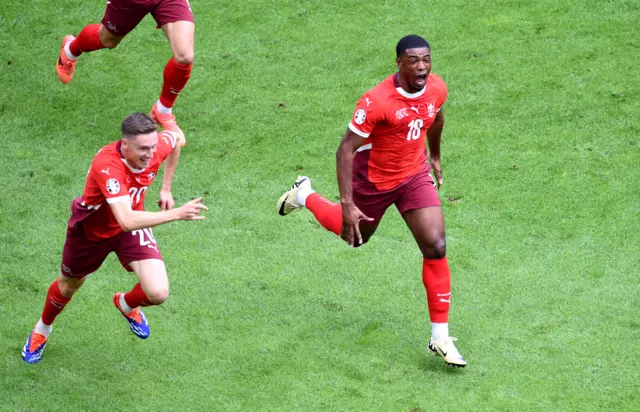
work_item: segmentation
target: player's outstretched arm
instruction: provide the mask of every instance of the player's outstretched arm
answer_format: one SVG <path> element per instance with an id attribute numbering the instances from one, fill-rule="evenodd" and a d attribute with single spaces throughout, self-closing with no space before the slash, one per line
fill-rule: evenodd
<path id="1" fill-rule="evenodd" d="M 342 140 L 336 154 L 336 163 L 338 184 L 340 193 L 340 201 L 342 208 L 342 218 L 341 238 L 347 242 L 351 247 L 362 244 L 362 237 L 359 228 L 359 220 L 373 221 L 359 210 L 353 201 L 352 186 L 353 157 L 356 149 L 364 143 L 364 139 L 349 129 L 348 128 Z"/>
<path id="2" fill-rule="evenodd" d="M 203 211 L 209 210 L 205 205 L 201 203 L 202 198 L 198 198 L 186 203 L 179 208 L 157 212 L 139 211 L 135 211 L 131 209 L 131 205 L 127 202 L 113 203 L 109 204 L 116 219 L 124 231 L 129 232 L 134 230 L 153 227 L 176 220 L 202 220 L 206 218 L 199 213 Z"/>
<path id="3" fill-rule="evenodd" d="M 163 182 L 158 203 L 161 210 L 169 210 L 173 208 L 175 204 L 171 191 L 171 186 L 179 160 L 181 149 L 180 144 L 177 144 L 173 150 L 167 157 L 164 162 Z"/>
<path id="4" fill-rule="evenodd" d="M 440 148 L 441 136 L 444 125 L 444 115 L 443 111 L 439 111 L 436 115 L 434 122 L 427 130 L 427 138 L 429 150 L 429 159 L 431 168 L 435 176 L 437 186 L 438 190 L 443 183 L 442 173 L 440 159 Z"/>

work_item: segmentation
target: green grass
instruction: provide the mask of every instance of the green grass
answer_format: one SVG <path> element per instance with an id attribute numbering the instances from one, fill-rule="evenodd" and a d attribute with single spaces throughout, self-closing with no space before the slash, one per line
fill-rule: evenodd
<path id="1" fill-rule="evenodd" d="M 104 2 L 65 1 L 59 4 L 33 1 L 3 4 L 0 14 L 0 307 L 0 409 L 11 410 L 619 410 L 640 409 L 640 300 L 639 273 L 640 217 L 640 80 L 639 3 L 634 1 L 360 2 L 353 1 L 220 3 L 192 1 L 196 19 L 196 64 L 190 81 L 175 108 L 189 139 L 175 180 L 174 195 L 178 203 L 202 194 L 210 208 L 205 222 L 173 223 L 154 229 L 168 267 L 173 292 L 167 304 L 146 310 L 154 333 L 147 342 L 135 339 L 109 301 L 113 291 L 130 289 L 134 282 L 113 256 L 88 281 L 58 319 L 42 363 L 32 367 L 21 362 L 19 351 L 41 310 L 46 290 L 58 271 L 70 201 L 81 193 L 87 168 L 97 149 L 116 138 L 122 117 L 133 111 L 147 111 L 159 94 L 162 69 L 170 55 L 167 42 L 148 18 L 115 49 L 82 56 L 72 85 L 64 86 L 55 77 L 54 64 L 61 37 L 103 17 Z M 311 175 L 316 189 L 331 199 L 337 196 L 334 154 L 358 97 L 394 70 L 394 45 L 401 36 L 413 32 L 423 34 L 432 44 L 434 71 L 446 80 L 450 89 L 443 140 L 443 199 L 454 294 L 450 328 L 470 366 L 465 370 L 445 369 L 440 359 L 423 355 L 430 330 L 417 248 L 397 211 L 390 209 L 371 243 L 354 251 L 317 225 L 308 211 L 280 219 L 274 211 L 275 201 L 299 173 Z M 158 186 L 148 194 L 148 210 L 155 210 Z"/>

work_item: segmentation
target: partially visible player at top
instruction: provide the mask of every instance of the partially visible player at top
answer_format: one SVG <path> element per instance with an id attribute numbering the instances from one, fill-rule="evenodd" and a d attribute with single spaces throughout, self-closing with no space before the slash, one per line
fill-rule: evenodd
<path id="1" fill-rule="evenodd" d="M 139 282 L 127 293 L 118 292 L 113 297 L 113 304 L 126 319 L 132 332 L 140 338 L 145 339 L 151 334 L 146 317 L 138 307 L 143 306 L 160 305 L 168 298 L 169 284 L 164 262 L 151 228 L 161 224 L 177 220 L 200 220 L 205 218 L 199 212 L 207 209 L 198 198 L 175 209 L 171 189 L 173 177 L 179 160 L 180 146 L 176 144 L 176 133 L 169 131 L 157 132 L 155 122 L 144 113 L 134 113 L 125 118 L 121 126 L 122 139 L 105 146 L 98 152 L 93 160 L 87 176 L 83 195 L 71 202 L 71 211 L 62 258 L 60 275 L 49 287 L 43 312 L 30 335 L 22 351 L 22 357 L 28 363 L 37 363 L 41 358 L 55 319 L 89 275 L 100 267 L 109 253 L 115 252 L 125 269 L 134 272 Z M 163 161 L 165 165 L 159 204 L 162 210 L 158 212 L 148 212 L 144 210 L 144 201 L 148 188 L 153 182 Z"/>
<path id="2" fill-rule="evenodd" d="M 105 48 L 115 48 L 128 33 L 133 30 L 147 14 L 151 14 L 168 39 L 173 56 L 169 60 L 164 69 L 164 80 L 159 99 L 153 106 L 150 113 L 151 118 L 165 130 L 169 130 L 183 135 L 172 112 L 172 108 L 178 96 L 190 77 L 194 55 L 194 18 L 188 0 L 108 0 L 106 6 L 106 10 L 101 23 L 86 25 L 77 36 L 67 35 L 63 38 L 56 69 L 59 78 L 64 84 L 72 81 L 77 61 L 82 54 Z M 185 141 L 182 135 L 180 145 L 184 145 Z"/>
<path id="3" fill-rule="evenodd" d="M 387 208 L 394 204 L 409 227 L 423 255 L 422 277 L 426 292 L 432 329 L 432 335 L 427 347 L 428 352 L 442 356 L 447 364 L 464 368 L 467 364 L 454 345 L 454 339 L 449 336 L 448 317 L 451 294 L 449 265 L 446 258 L 444 221 L 440 201 L 430 174 L 430 167 L 435 175 L 438 188 L 442 183 L 440 156 L 440 143 L 444 122 L 444 115 L 441 109 L 447 97 L 447 87 L 443 80 L 431 71 L 431 51 L 426 39 L 416 35 L 410 35 L 401 39 L 396 46 L 398 72 L 391 75 L 363 95 L 357 105 L 350 123 L 336 153 L 340 204 L 335 204 L 314 192 L 308 177 L 300 176 L 291 188 L 281 196 L 276 205 L 279 215 L 285 215 L 302 207 L 309 209 L 322 226 L 340 236 L 353 248 L 365 244 L 374 233 Z M 427 157 L 426 142 L 430 150 Z"/>

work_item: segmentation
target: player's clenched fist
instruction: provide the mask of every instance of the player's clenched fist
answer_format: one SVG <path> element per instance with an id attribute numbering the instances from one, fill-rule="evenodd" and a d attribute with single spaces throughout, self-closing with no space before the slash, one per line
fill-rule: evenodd
<path id="1" fill-rule="evenodd" d="M 178 213 L 178 220 L 200 220 L 205 219 L 205 216 L 201 216 L 200 213 L 202 210 L 207 211 L 208 207 L 201 203 L 202 198 L 198 198 L 186 203 L 180 207 L 174 210 Z"/>

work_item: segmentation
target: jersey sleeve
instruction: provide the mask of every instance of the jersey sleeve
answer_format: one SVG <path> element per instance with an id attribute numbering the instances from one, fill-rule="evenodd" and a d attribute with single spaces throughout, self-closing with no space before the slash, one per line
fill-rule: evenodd
<path id="1" fill-rule="evenodd" d="M 437 107 L 437 111 L 439 112 L 442 107 L 445 103 L 447 99 L 448 95 L 448 89 L 446 83 L 440 78 L 439 77 L 438 93 L 436 101 Z"/>
<path id="2" fill-rule="evenodd" d="M 157 153 L 161 162 L 165 160 L 172 152 L 175 148 L 177 143 L 177 138 L 174 132 L 166 130 L 163 131 L 158 134 L 158 140 Z"/>
<path id="3" fill-rule="evenodd" d="M 374 97 L 369 93 L 365 93 L 361 98 L 357 104 L 353 115 L 348 127 L 351 131 L 364 138 L 368 138 L 377 123 L 384 119 L 384 112 L 383 101 Z"/>
<path id="4" fill-rule="evenodd" d="M 96 158 L 93 163 L 89 173 L 89 178 L 92 179 L 109 204 L 113 203 L 130 202 L 129 192 L 129 186 L 127 182 L 127 177 L 124 164 L 110 160 L 104 160 Z"/>

